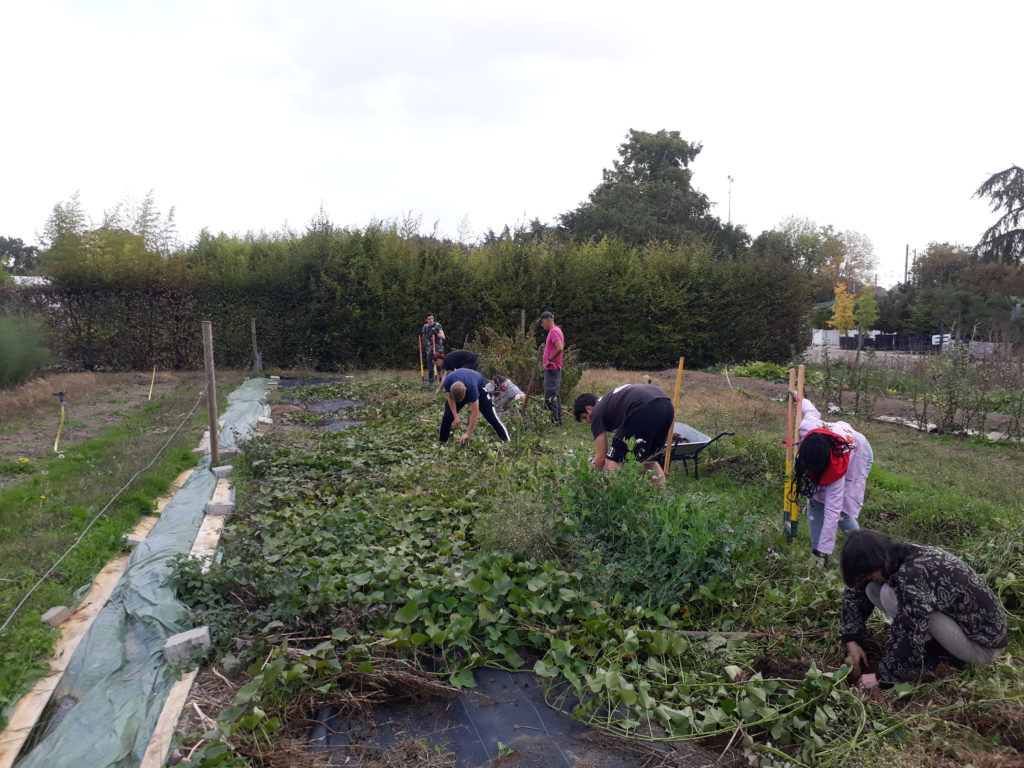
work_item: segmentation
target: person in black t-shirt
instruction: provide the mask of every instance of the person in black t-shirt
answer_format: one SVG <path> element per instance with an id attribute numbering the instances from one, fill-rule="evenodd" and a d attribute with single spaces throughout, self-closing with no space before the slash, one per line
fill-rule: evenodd
<path id="1" fill-rule="evenodd" d="M 630 452 L 626 440 L 634 437 L 635 443 L 632 452 L 635 459 L 643 463 L 644 468 L 652 472 L 656 483 L 665 483 L 660 461 L 663 457 L 669 431 L 674 423 L 674 409 L 668 396 L 657 386 L 642 384 L 631 384 L 617 387 L 599 399 L 591 393 L 584 393 L 577 398 L 574 405 L 574 415 L 577 421 L 585 421 L 590 424 L 595 440 L 595 457 L 591 460 L 595 469 L 610 471 L 618 470 Z M 610 446 L 607 435 L 608 431 L 614 433 Z"/>
<path id="2" fill-rule="evenodd" d="M 477 353 L 467 350 L 455 350 L 445 354 L 442 349 L 433 354 L 433 362 L 439 376 L 439 387 L 442 385 L 448 373 L 460 368 L 478 370 L 480 358 Z"/>

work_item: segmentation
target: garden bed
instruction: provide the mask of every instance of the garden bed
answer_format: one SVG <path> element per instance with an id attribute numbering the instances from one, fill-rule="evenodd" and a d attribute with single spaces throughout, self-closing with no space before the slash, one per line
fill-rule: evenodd
<path id="1" fill-rule="evenodd" d="M 836 636 L 841 583 L 835 571 L 816 568 L 805 538 L 788 547 L 780 533 L 783 405 L 732 391 L 686 374 L 683 417 L 707 431 L 735 430 L 741 437 L 712 448 L 740 459 L 717 465 L 698 481 L 674 472 L 664 499 L 632 465 L 614 478 L 596 477 L 584 462 L 593 444 L 584 425 L 549 426 L 539 402 L 515 441 L 502 445 L 482 423 L 466 448 L 435 443 L 442 399 L 410 379 L 362 377 L 308 391 L 306 401 L 344 398 L 363 402 L 368 424 L 333 434 L 300 427 L 251 446 L 237 468 L 239 505 L 225 536 L 223 561 L 205 577 L 185 567 L 179 574 L 180 589 L 219 641 L 218 660 L 239 690 L 213 730 L 186 738 L 181 749 L 198 765 L 269 764 L 272 745 L 310 746 L 310 723 L 323 706 L 352 714 L 379 700 L 398 664 L 409 679 L 474 690 L 481 668 L 530 669 L 545 684 L 547 704 L 592 728 L 635 744 L 690 745 L 761 766 L 888 764 L 940 766 L 983 753 L 1014 761 L 1024 678 L 1013 661 L 1020 642 L 1022 547 L 1015 533 L 1021 522 L 1019 491 L 1006 472 L 1020 471 L 1020 454 L 1007 447 L 955 442 L 881 425 L 866 425 L 881 469 L 870 485 L 865 524 L 958 552 L 988 578 L 1012 613 L 1011 653 L 990 667 L 892 690 L 884 708 L 870 703 L 851 687 Z M 583 382 L 596 391 L 639 375 L 591 371 Z M 955 465 L 937 469 L 919 456 L 956 454 Z M 977 483 L 979 467 L 1002 462 L 1007 470 Z"/>

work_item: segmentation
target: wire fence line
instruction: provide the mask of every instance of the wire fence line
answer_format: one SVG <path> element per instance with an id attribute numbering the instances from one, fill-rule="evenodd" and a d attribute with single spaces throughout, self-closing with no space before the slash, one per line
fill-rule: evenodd
<path id="1" fill-rule="evenodd" d="M 0 626 L 0 635 L 4 632 L 24 605 L 35 592 L 56 569 L 65 558 L 78 546 L 92 527 L 97 522 L 116 500 L 141 474 L 150 469 L 193 415 L 204 398 L 206 393 L 204 388 L 199 394 L 194 404 L 171 435 L 158 450 L 148 464 L 137 471 L 131 477 L 91 519 L 84 529 L 69 547 L 33 585 L 18 603 Z"/>

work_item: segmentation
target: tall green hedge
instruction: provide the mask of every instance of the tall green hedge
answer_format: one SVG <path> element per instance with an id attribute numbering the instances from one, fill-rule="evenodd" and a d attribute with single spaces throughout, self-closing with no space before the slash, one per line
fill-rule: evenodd
<path id="1" fill-rule="evenodd" d="M 525 308 L 530 332 L 541 335 L 535 320 L 542 309 L 552 310 L 568 341 L 587 363 L 646 369 L 669 367 L 681 354 L 694 366 L 755 359 L 785 362 L 809 340 L 804 326 L 806 285 L 790 263 L 753 256 L 738 260 L 714 260 L 706 246 L 630 245 L 611 239 L 583 243 L 510 237 L 475 248 L 429 238 L 404 238 L 384 226 L 349 231 L 319 221 L 302 234 L 233 236 L 202 234 L 186 251 L 167 258 L 147 253 L 134 234 L 113 230 L 56 243 L 43 258 L 50 285 L 31 289 L 34 305 L 46 314 L 54 330 L 56 353 L 85 368 L 195 367 L 201 363 L 200 321 L 214 321 L 218 365 L 251 365 L 250 320 L 255 318 L 265 365 L 281 367 L 311 367 L 326 370 L 365 367 L 416 367 L 417 331 L 430 310 L 445 327 L 450 348 L 458 348 L 485 328 L 513 334 Z"/>

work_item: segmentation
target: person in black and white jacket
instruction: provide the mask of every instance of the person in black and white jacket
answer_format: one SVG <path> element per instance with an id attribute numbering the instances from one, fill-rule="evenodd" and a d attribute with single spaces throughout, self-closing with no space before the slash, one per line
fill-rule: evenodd
<path id="1" fill-rule="evenodd" d="M 863 674 L 860 679 L 862 687 L 870 690 L 882 685 L 915 679 L 941 662 L 981 665 L 993 662 L 1007 645 L 1008 617 L 998 598 L 980 576 L 960 558 L 938 548 L 894 540 L 879 532 L 864 529 L 848 534 L 841 551 L 840 566 L 845 585 L 842 610 L 842 640 L 846 645 L 849 659 L 858 671 L 869 663 L 862 644 L 866 634 L 866 621 L 876 607 L 892 622 L 883 654 L 875 673 Z"/>

